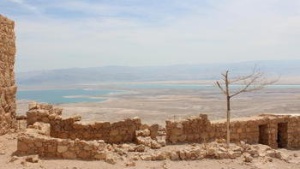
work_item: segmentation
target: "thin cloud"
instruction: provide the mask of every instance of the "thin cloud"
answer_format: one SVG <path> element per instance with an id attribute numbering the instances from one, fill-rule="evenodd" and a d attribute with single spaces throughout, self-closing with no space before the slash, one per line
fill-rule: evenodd
<path id="1" fill-rule="evenodd" d="M 12 2 L 18 5 L 22 8 L 30 11 L 36 14 L 40 14 L 40 13 L 39 9 L 35 6 L 28 3 L 24 0 L 6 0 Z"/>
<path id="2" fill-rule="evenodd" d="M 284 2 L 271 0 L 262 1 L 258 0 L 199 1 L 195 0 L 183 1 L 172 0 L 146 2 L 136 1 L 113 1 L 102 2 L 59 0 L 49 1 L 34 1 L 27 0 L 26 4 L 31 5 L 39 11 L 39 15 L 30 15 L 22 16 L 15 13 L 18 42 L 18 63 L 19 71 L 34 69 L 50 69 L 66 67 L 84 67 L 110 65 L 162 65 L 184 63 L 198 63 L 270 59 L 297 59 L 300 54 L 298 47 L 300 40 L 300 1 L 290 0 Z M 21 10 L 27 10 L 22 1 L 15 2 Z"/>

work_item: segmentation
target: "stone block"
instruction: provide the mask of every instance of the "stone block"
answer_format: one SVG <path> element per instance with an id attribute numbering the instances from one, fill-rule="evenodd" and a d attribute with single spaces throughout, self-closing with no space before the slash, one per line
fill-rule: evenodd
<path id="1" fill-rule="evenodd" d="M 107 155 L 107 152 L 101 151 L 99 151 L 99 153 L 98 151 L 94 157 L 95 159 L 100 160 L 105 160 Z"/>
<path id="2" fill-rule="evenodd" d="M 59 153 L 63 153 L 67 151 L 68 149 L 68 147 L 63 145 L 58 145 L 57 148 L 57 152 Z"/>
<path id="3" fill-rule="evenodd" d="M 39 156 L 37 155 L 32 155 L 25 157 L 25 161 L 32 163 L 38 163 L 39 161 Z"/>
<path id="4" fill-rule="evenodd" d="M 37 103 L 35 102 L 31 102 L 30 104 L 29 102 L 28 109 L 30 110 L 37 109 Z"/>
<path id="5" fill-rule="evenodd" d="M 77 156 L 74 152 L 70 151 L 67 151 L 62 153 L 62 157 L 66 159 L 76 159 L 77 157 Z"/>
<path id="6" fill-rule="evenodd" d="M 110 136 L 115 136 L 119 134 L 119 130 L 115 129 L 114 129 L 110 131 Z"/>
<path id="7" fill-rule="evenodd" d="M 90 155 L 91 155 L 90 151 L 83 150 L 79 152 L 78 157 L 82 159 L 91 159 Z"/>

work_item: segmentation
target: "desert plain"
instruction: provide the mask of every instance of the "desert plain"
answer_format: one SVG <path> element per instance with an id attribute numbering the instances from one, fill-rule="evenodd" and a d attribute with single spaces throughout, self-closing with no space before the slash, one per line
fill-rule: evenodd
<path id="1" fill-rule="evenodd" d="M 226 103 L 225 96 L 213 85 L 213 81 L 178 81 L 174 82 L 147 82 L 147 85 L 156 84 L 164 84 L 193 85 L 193 88 L 174 88 L 170 87 L 156 88 L 134 88 L 122 87 L 122 84 L 103 84 L 95 85 L 67 86 L 63 88 L 81 88 L 118 90 L 123 92 L 115 93 L 99 97 L 106 101 L 96 102 L 98 101 L 90 102 L 60 104 L 56 105 L 64 109 L 63 116 L 69 116 L 80 115 L 84 121 L 117 121 L 127 118 L 140 117 L 143 123 L 151 124 L 156 123 L 163 125 L 167 119 L 177 120 L 192 116 L 196 116 L 200 114 L 208 114 L 209 120 L 218 120 L 226 118 Z M 231 117 L 247 117 L 264 113 L 287 114 L 299 114 L 300 106 L 300 83 L 292 83 L 291 80 L 282 80 L 281 83 L 268 87 L 262 90 L 241 94 L 231 99 Z M 29 101 L 18 101 L 18 107 L 17 114 L 26 114 Z M 141 82 L 137 83 L 132 83 L 133 85 L 144 83 Z M 196 86 L 199 85 L 199 90 Z M 208 87 L 203 88 L 203 85 Z M 53 88 L 59 88 L 57 86 Z"/>
<path id="2" fill-rule="evenodd" d="M 98 85 L 82 85 L 81 87 L 121 90 L 124 92 L 100 96 L 106 101 L 96 102 L 72 103 L 55 105 L 64 109 L 63 116 L 67 117 L 77 115 L 81 116 L 83 121 L 116 121 L 137 116 L 141 118 L 143 123 L 150 124 L 158 123 L 164 127 L 166 119 L 177 120 L 199 115 L 201 113 L 208 114 L 209 120 L 224 120 L 226 116 L 226 104 L 224 96 L 218 89 L 213 86 L 205 89 L 185 89 L 160 88 L 156 89 L 150 88 L 124 88 L 119 84 L 102 84 Z M 50 159 L 40 159 L 38 164 L 24 163 L 21 158 L 11 163 L 11 155 L 16 149 L 16 134 L 12 133 L 1 137 L 1 144 L 0 146 L 2 154 L 1 163 L 4 164 L 1 168 L 63 168 L 67 169 L 92 168 L 147 168 L 151 169 L 166 168 L 180 168 L 184 167 L 195 168 L 209 168 L 216 169 L 227 168 L 236 169 L 241 168 L 250 169 L 259 168 L 263 169 L 272 168 L 287 168 L 296 169 L 300 168 L 300 150 L 294 150 L 278 149 L 283 153 L 292 159 L 288 162 L 276 159 L 271 162 L 264 159 L 256 159 L 251 163 L 245 163 L 242 158 L 233 160 L 227 159 L 223 160 L 207 159 L 192 161 L 169 161 L 171 160 L 157 162 L 137 161 L 134 166 L 128 167 L 123 161 L 119 161 L 114 165 L 99 161 L 66 160 Z M 244 93 L 232 99 L 232 118 L 241 117 L 246 117 L 264 113 L 287 114 L 299 114 L 300 106 L 300 88 L 298 84 L 280 84 L 278 87 L 268 87 L 259 91 L 248 93 Z M 18 114 L 25 114 L 30 101 L 18 100 Z M 196 83 L 194 82 L 167 82 L 176 84 L 178 83 L 187 85 Z M 196 82 L 199 85 L 210 85 L 212 82 Z M 80 86 L 68 86 L 67 88 L 75 88 Z"/>

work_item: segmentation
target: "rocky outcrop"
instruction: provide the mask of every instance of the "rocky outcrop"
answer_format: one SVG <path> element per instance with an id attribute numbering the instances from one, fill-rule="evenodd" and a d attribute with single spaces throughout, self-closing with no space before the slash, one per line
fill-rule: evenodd
<path id="1" fill-rule="evenodd" d="M 0 14 L 0 135 L 7 133 L 10 129 L 15 127 L 16 123 L 15 119 L 16 113 L 16 92 L 17 88 L 15 82 L 15 77 L 14 68 L 16 49 L 15 43 L 14 22 L 5 17 Z"/>

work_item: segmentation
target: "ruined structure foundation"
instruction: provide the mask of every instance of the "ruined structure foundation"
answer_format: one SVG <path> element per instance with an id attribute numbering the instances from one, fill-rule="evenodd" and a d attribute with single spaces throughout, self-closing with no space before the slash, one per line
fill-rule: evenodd
<path id="1" fill-rule="evenodd" d="M 183 144 L 192 145 L 204 143 L 203 145 L 225 142 L 226 134 L 226 120 L 214 121 L 210 121 L 205 114 L 200 114 L 199 116 L 177 121 L 171 121 L 167 120 L 165 127 L 154 124 L 151 125 L 143 124 L 139 118 L 127 119 L 113 123 L 100 121 L 96 122 L 84 122 L 80 120 L 80 116 L 65 118 L 61 117 L 62 109 L 46 104 L 30 103 L 26 118 L 28 127 L 25 132 L 20 134 L 18 138 L 17 154 L 24 155 L 37 154 L 42 157 L 60 158 L 67 159 L 102 160 L 107 160 L 112 152 L 124 152 L 119 149 L 123 145 L 128 148 L 129 144 L 136 148 L 127 151 L 144 152 L 145 147 L 158 150 L 165 146 L 176 144 Z M 284 115 L 264 114 L 257 116 L 244 118 L 232 119 L 231 126 L 231 142 L 241 146 L 246 145 L 264 144 L 274 148 L 300 149 L 300 115 L 295 114 L 291 115 Z M 179 155 L 181 159 L 191 159 L 202 158 L 202 152 L 207 150 L 200 149 L 196 151 L 195 146 L 191 152 L 195 150 L 195 156 L 183 157 L 181 151 L 175 154 Z M 224 158 L 231 158 L 235 155 L 227 151 L 220 155 L 220 150 L 207 157 Z M 167 152 L 167 158 L 173 159 L 174 152 Z M 149 158 L 151 159 L 161 159 L 161 155 Z M 244 151 L 239 151 L 236 157 L 240 156 Z M 247 145 L 245 151 L 251 150 Z M 139 158 L 145 159 L 143 155 Z"/>

